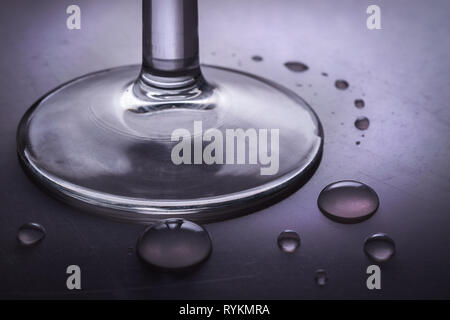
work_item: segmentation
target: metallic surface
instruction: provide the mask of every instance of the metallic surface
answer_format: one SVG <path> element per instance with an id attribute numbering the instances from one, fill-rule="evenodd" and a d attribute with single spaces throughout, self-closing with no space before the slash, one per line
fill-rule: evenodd
<path id="1" fill-rule="evenodd" d="M 61 83 L 90 72 L 120 65 L 140 63 L 140 1 L 77 1 L 82 9 L 82 29 L 77 31 L 65 29 L 66 9 L 70 1 L 18 1 L 1 2 L 0 18 L 2 45 L 0 64 L 0 150 L 1 207 L 0 212 L 0 297 L 125 298 L 272 298 L 285 299 L 308 298 L 450 298 L 450 214 L 450 147 L 449 38 L 448 1 L 377 0 L 382 10 L 382 30 L 366 29 L 366 8 L 374 2 L 355 0 L 333 1 L 286 1 L 258 0 L 200 1 L 200 54 L 203 62 L 243 70 L 279 82 L 295 91 L 309 102 L 319 115 L 326 134 L 322 163 L 310 181 L 297 192 L 278 204 L 248 216 L 206 225 L 213 243 L 213 253 L 205 264 L 191 273 L 178 275 L 150 272 L 138 259 L 134 250 L 137 238 L 146 226 L 117 223 L 86 215 L 45 195 L 28 180 L 17 162 L 15 139 L 16 127 L 25 110 L 43 94 Z M 359 224 L 345 225 L 331 221 L 321 214 L 316 204 L 318 194 L 328 183 L 344 179 L 359 180 L 371 186 L 380 197 L 380 207 L 373 217 Z M 382 267 L 382 291 L 368 290 L 366 268 L 372 263 L 363 252 L 364 238 L 379 231 L 389 234 L 396 242 L 396 255 Z M 47 237 L 32 250 L 23 250 L 17 244 L 16 233 L 21 224 L 33 221 L 43 224 L 47 231 Z M 302 245 L 293 255 L 287 255 L 278 249 L 276 238 L 286 228 L 300 233 Z M 77 263 L 82 269 L 82 291 L 66 290 L 66 267 Z M 285 61 L 300 60 L 311 68 L 303 73 L 292 73 L 283 66 Z M 327 270 L 328 284 L 322 288 L 314 282 L 315 270 L 321 268 Z M 370 120 L 370 128 L 362 133 L 353 126 L 357 116 L 367 116 Z M 345 91 L 335 90 L 334 81 L 342 78 L 350 82 L 350 88 Z M 354 108 L 354 99 L 365 99 L 365 108 Z M 251 60 L 253 54 L 260 54 L 265 60 L 258 63 Z"/>

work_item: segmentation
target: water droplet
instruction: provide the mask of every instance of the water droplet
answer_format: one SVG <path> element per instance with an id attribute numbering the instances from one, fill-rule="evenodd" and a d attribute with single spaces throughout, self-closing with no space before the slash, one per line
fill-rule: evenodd
<path id="1" fill-rule="evenodd" d="M 278 235 L 277 241 L 278 245 L 281 250 L 288 253 L 292 253 L 296 251 L 300 244 L 300 238 L 298 234 L 294 231 L 290 230 L 286 230 L 282 232 Z"/>
<path id="2" fill-rule="evenodd" d="M 335 85 L 336 88 L 341 90 L 345 90 L 349 87 L 349 83 L 347 81 L 343 80 L 336 80 Z"/>
<path id="3" fill-rule="evenodd" d="M 22 245 L 26 245 L 27 246 L 35 244 L 42 240 L 45 236 L 46 232 L 45 228 L 41 225 L 37 223 L 28 223 L 21 226 L 18 231 L 17 236 L 18 239 Z"/>
<path id="4" fill-rule="evenodd" d="M 342 181 L 331 183 L 322 190 L 318 198 L 318 204 L 319 208 L 324 215 L 333 220 L 344 223 L 353 223 L 360 222 L 369 218 L 375 213 L 379 205 L 379 199 L 375 191 L 367 185 L 360 182 L 349 180 Z"/>
<path id="5" fill-rule="evenodd" d="M 190 267 L 204 261 L 209 255 L 212 249 L 211 241 L 208 232 L 202 227 L 192 222 L 182 219 L 168 219 L 159 222 L 147 228 L 138 240 L 137 248 L 137 252 L 144 261 L 154 266 L 166 269 L 177 269 Z"/>
<path id="6" fill-rule="evenodd" d="M 317 285 L 321 286 L 325 286 L 328 282 L 328 277 L 326 271 L 322 269 L 317 269 L 315 273 L 315 281 Z"/>
<path id="7" fill-rule="evenodd" d="M 364 117 L 358 117 L 355 121 L 355 127 L 359 129 L 360 130 L 364 130 L 368 129 L 370 122 L 368 118 L 363 116 Z"/>
<path id="8" fill-rule="evenodd" d="M 287 62 L 284 64 L 286 68 L 290 70 L 290 71 L 297 72 L 303 72 L 309 69 L 310 68 L 306 65 L 300 62 L 290 61 L 292 62 Z"/>
<path id="9" fill-rule="evenodd" d="M 395 244 L 393 240 L 387 235 L 383 233 L 379 233 L 371 236 L 366 239 L 364 245 L 364 251 L 368 256 L 372 260 L 376 262 L 384 262 L 390 259 L 395 253 Z"/>
<path id="10" fill-rule="evenodd" d="M 262 57 L 258 55 L 254 55 L 253 57 L 252 55 L 252 60 L 256 62 L 260 62 L 264 59 Z"/>
<path id="11" fill-rule="evenodd" d="M 321 75 L 325 77 L 328 77 L 328 73 L 324 72 L 322 72 Z"/>
<path id="12" fill-rule="evenodd" d="M 365 103 L 363 99 L 356 99 L 354 102 L 355 107 L 360 109 L 365 107 Z"/>

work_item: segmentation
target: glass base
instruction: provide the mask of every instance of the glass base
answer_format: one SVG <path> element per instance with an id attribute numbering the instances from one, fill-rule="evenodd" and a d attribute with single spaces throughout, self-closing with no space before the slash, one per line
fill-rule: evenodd
<path id="1" fill-rule="evenodd" d="M 323 142 L 323 132 L 318 118 L 309 106 L 294 93 L 267 80 L 245 73 L 220 67 L 202 66 L 202 73 L 207 82 L 201 77 L 194 86 L 174 90 L 151 87 L 136 79 L 140 71 L 140 66 L 127 66 L 98 72 L 81 77 L 59 87 L 41 99 L 26 112 L 18 128 L 18 153 L 25 170 L 35 180 L 65 201 L 116 219 L 144 222 L 173 217 L 180 217 L 195 221 L 208 222 L 245 214 L 273 203 L 305 182 L 320 159 Z M 183 152 L 177 152 L 183 144 Z M 234 132 L 241 138 L 235 139 Z"/>

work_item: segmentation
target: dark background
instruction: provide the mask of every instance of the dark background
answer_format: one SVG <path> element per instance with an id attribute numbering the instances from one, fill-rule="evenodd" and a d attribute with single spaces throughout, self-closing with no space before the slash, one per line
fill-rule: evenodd
<path id="1" fill-rule="evenodd" d="M 276 81 L 294 90 L 311 104 L 321 119 L 325 132 L 324 156 L 320 166 L 310 181 L 297 192 L 276 205 L 248 216 L 206 225 L 211 235 L 214 248 L 210 259 L 196 270 L 185 274 L 162 273 L 148 268 L 139 261 L 134 250 L 136 239 L 146 226 L 113 222 L 80 212 L 46 195 L 28 180 L 18 164 L 15 148 L 15 131 L 20 118 L 31 104 L 52 88 L 75 77 L 100 69 L 140 62 L 141 34 L 140 1 L 93 0 L 89 1 L 10 1 L 0 2 L 0 297 L 7 298 L 244 298 L 263 299 L 330 298 L 450 298 L 450 133 L 450 77 L 449 47 L 450 2 L 446 0 L 421 1 L 393 0 L 375 1 L 199 0 L 201 60 L 205 63 L 241 69 Z M 356 179 L 371 185 L 379 195 L 381 203 L 378 211 L 370 220 L 354 225 L 339 224 L 325 218 L 316 207 L 317 195 L 326 184 L 343 179 Z M 363 240 L 374 232 L 386 232 L 396 241 L 397 255 L 382 267 L 382 290 L 369 291 L 366 287 L 366 269 L 371 263 L 363 253 Z M 26 222 L 40 222 L 49 231 L 43 242 L 32 248 L 19 247 L 16 237 L 17 229 Z M 284 229 L 293 229 L 301 235 L 302 243 L 298 251 L 291 255 L 281 253 L 276 244 L 277 235 Z M 76 264 L 82 268 L 82 291 L 66 290 L 66 266 Z M 82 30 L 67 30 L 65 9 L 71 4 L 79 4 L 82 14 Z M 382 31 L 366 29 L 366 8 L 370 3 L 381 6 Z M 305 73 L 292 73 L 282 66 L 288 60 L 299 60 L 311 68 Z M 319 267 L 328 271 L 329 284 L 322 288 L 315 285 L 314 273 Z M 370 117 L 370 128 L 362 133 L 352 125 L 359 115 Z M 333 84 L 339 77 L 350 82 L 350 90 L 338 91 Z M 366 102 L 365 109 L 356 109 L 352 101 L 362 97 Z M 251 60 L 255 53 L 265 59 L 259 63 Z"/>

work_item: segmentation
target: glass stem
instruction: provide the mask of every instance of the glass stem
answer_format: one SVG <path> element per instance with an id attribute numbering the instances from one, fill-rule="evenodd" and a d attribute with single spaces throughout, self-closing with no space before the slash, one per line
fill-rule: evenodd
<path id="1" fill-rule="evenodd" d="M 197 0 L 142 0 L 143 20 L 143 60 L 141 73 L 139 79 L 146 85 L 166 89 L 177 89 L 195 84 L 201 76 L 199 61 L 198 28 L 198 7 Z"/>

